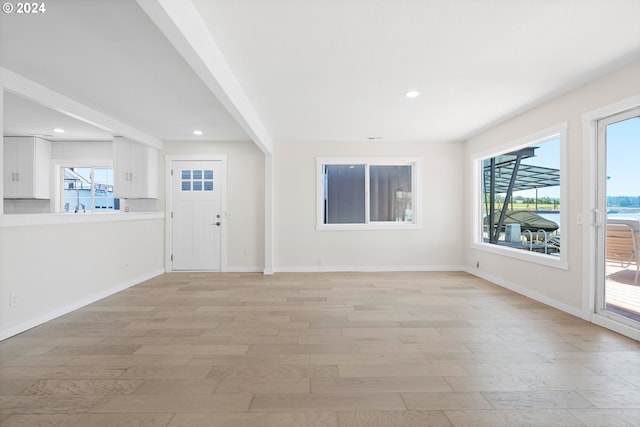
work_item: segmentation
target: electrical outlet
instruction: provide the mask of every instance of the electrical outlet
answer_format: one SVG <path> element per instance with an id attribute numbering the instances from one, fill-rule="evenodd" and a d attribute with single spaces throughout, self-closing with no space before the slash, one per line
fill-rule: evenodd
<path id="1" fill-rule="evenodd" d="M 14 293 L 10 294 L 10 307 L 14 307 L 18 305 L 20 301 L 19 300 L 19 296 L 16 294 L 12 294 Z"/>

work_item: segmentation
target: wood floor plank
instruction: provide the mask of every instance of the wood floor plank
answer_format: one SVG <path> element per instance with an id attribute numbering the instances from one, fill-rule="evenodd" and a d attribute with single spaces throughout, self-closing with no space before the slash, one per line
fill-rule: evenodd
<path id="1" fill-rule="evenodd" d="M 334 411 L 367 410 L 406 410 L 405 406 L 398 393 L 366 393 L 345 393 L 297 394 L 255 394 L 251 403 L 250 411 L 257 412 Z"/>
<path id="2" fill-rule="evenodd" d="M 387 427 L 392 426 L 415 427 L 449 427 L 452 425 L 449 420 L 442 411 L 364 411 L 338 412 L 338 418 L 340 423 L 340 427 Z"/>
<path id="3" fill-rule="evenodd" d="M 129 395 L 106 396 L 96 405 L 91 408 L 91 413 L 187 413 L 191 412 L 198 413 L 223 412 L 246 412 L 252 399 L 252 394 L 223 394 L 201 395 L 146 395 L 133 394 Z"/>
<path id="4" fill-rule="evenodd" d="M 311 393 L 343 393 L 366 392 L 401 392 L 434 391 L 451 391 L 449 384 L 441 377 L 371 377 L 367 378 L 313 378 L 311 381 Z"/>
<path id="5" fill-rule="evenodd" d="M 167 427 L 339 427 L 337 416 L 335 412 L 303 412 L 291 413 L 283 412 L 281 413 L 237 413 L 233 414 L 229 413 L 217 414 L 176 414 Z"/>
<path id="6" fill-rule="evenodd" d="M 573 415 L 570 411 L 562 409 L 538 409 L 534 410 L 449 410 L 445 411 L 446 416 L 451 422 L 453 426 L 494 427 L 539 426 L 544 427 L 582 427 L 585 425 Z M 617 425 L 618 424 L 600 424 L 601 427 Z"/>
<path id="7" fill-rule="evenodd" d="M 453 410 L 476 409 L 494 409 L 490 402 L 480 392 L 410 392 L 408 393 L 401 393 L 402 398 L 408 410 Z"/>
<path id="8" fill-rule="evenodd" d="M 366 426 L 571 426 L 640 425 L 640 343 L 609 331 L 462 272 L 310 273 L 273 274 L 196 272 L 164 274 L 0 342 L 0 426 L 101 426 L 126 425 L 150 427 L 250 426 L 316 426 L 339 427 Z"/>

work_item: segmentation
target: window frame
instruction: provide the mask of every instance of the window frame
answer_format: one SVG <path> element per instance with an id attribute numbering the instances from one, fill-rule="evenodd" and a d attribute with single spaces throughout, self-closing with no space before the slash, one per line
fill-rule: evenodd
<path id="1" fill-rule="evenodd" d="M 421 157 L 383 157 L 379 158 L 369 157 L 318 157 L 316 163 L 316 230 L 322 231 L 327 230 L 413 230 L 422 228 L 422 210 L 421 199 L 422 195 L 421 182 Z M 324 224 L 324 198 L 323 165 L 350 165 L 365 165 L 365 223 Z M 412 222 L 380 221 L 370 221 L 370 178 L 369 171 L 371 166 L 411 166 L 412 202 Z"/>
<path id="2" fill-rule="evenodd" d="M 114 169 L 113 162 L 109 160 L 99 159 L 90 160 L 74 159 L 70 160 L 57 160 L 53 168 L 56 178 L 53 182 L 55 182 L 54 197 L 55 202 L 54 207 L 54 213 L 71 214 L 75 214 L 74 210 L 64 211 L 64 172 L 65 168 Z M 120 213 L 121 209 L 101 209 L 97 210 L 94 208 L 83 211 L 79 211 L 76 213 L 91 214 L 107 214 Z M 95 193 L 94 182 L 92 181 L 91 195 L 92 205 L 94 205 Z M 114 200 L 121 199 L 114 197 Z"/>
<path id="3" fill-rule="evenodd" d="M 567 239 L 570 234 L 569 230 L 571 226 L 567 211 L 569 205 L 567 171 L 568 171 L 567 142 L 568 123 L 564 122 L 532 134 L 472 155 L 471 159 L 472 165 L 472 221 L 471 248 L 485 252 L 496 254 L 537 264 L 568 270 L 569 246 Z M 545 142 L 555 138 L 559 138 L 560 156 L 560 221 L 562 233 L 561 248 L 559 256 L 537 253 L 514 248 L 505 247 L 483 241 L 483 227 L 484 223 L 482 214 L 483 192 L 483 161 L 500 155 Z"/>

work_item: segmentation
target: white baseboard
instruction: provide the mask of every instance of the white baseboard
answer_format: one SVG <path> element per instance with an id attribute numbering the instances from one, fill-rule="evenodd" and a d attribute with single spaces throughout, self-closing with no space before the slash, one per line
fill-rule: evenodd
<path id="1" fill-rule="evenodd" d="M 544 304 L 582 319 L 589 321 L 589 319 L 581 308 L 571 306 L 520 286 L 512 282 L 503 279 L 499 277 L 487 274 L 473 268 L 467 267 L 463 270 L 470 274 L 478 277 L 522 295 Z"/>
<path id="2" fill-rule="evenodd" d="M 24 321 L 4 329 L 0 330 L 0 341 L 16 335 L 23 332 L 61 316 L 83 307 L 107 297 L 159 275 L 164 274 L 164 270 L 160 269 L 138 277 L 107 289 L 103 291 L 46 313 L 35 318 Z"/>
<path id="3" fill-rule="evenodd" d="M 228 273 L 260 273 L 264 271 L 264 268 L 260 267 L 235 266 L 227 266 L 221 271 Z"/>
<path id="4" fill-rule="evenodd" d="M 335 272 L 425 272 L 448 271 L 465 271 L 465 267 L 460 265 L 436 265 L 432 266 L 306 266 L 284 267 L 278 267 L 274 268 L 274 271 L 283 273 L 287 272 L 296 273 L 312 273 Z"/>

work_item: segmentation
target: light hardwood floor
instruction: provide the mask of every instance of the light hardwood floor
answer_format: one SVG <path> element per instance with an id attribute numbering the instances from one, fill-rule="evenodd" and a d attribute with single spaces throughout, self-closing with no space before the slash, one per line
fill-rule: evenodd
<path id="1" fill-rule="evenodd" d="M 464 273 L 401 273 L 251 274 L 183 273 L 162 275 L 0 343 L 0 426 L 167 426 L 171 427 L 230 426 L 534 426 L 640 426 L 640 343 L 588 323 Z"/>

